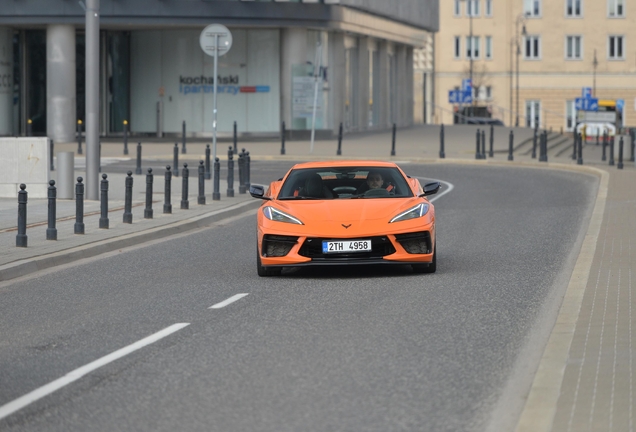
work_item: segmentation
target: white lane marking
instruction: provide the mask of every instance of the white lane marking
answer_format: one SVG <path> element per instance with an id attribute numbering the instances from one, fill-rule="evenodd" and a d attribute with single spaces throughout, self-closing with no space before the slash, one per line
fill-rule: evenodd
<path id="1" fill-rule="evenodd" d="M 103 366 L 157 341 L 189 325 L 191 323 L 177 323 L 145 338 L 85 365 L 70 372 L 64 376 L 55 380 L 20 397 L 0 407 L 0 420 L 32 403 L 52 393 L 77 380 L 89 373 Z"/>
<path id="2" fill-rule="evenodd" d="M 415 177 L 419 180 L 423 180 L 431 182 L 433 182 L 437 181 L 447 186 L 446 188 L 442 188 L 442 192 L 430 198 L 429 197 L 429 202 L 432 202 L 440 198 L 446 194 L 451 192 L 454 188 L 453 184 L 449 182 L 436 179 L 427 178 L 419 177 Z"/>
<path id="3" fill-rule="evenodd" d="M 210 307 L 208 308 L 211 309 L 217 309 L 222 308 L 248 295 L 250 293 L 241 293 L 233 296 L 225 300 Z"/>

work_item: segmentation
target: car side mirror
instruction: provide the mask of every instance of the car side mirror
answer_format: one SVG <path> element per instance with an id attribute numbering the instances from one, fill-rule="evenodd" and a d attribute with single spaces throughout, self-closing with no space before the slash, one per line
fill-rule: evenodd
<path id="1" fill-rule="evenodd" d="M 270 197 L 266 197 L 264 196 L 265 190 L 263 186 L 259 185 L 250 185 L 249 192 L 252 197 L 262 199 L 268 200 L 272 199 Z"/>
<path id="2" fill-rule="evenodd" d="M 428 183 L 424 186 L 423 191 L 424 189 L 424 193 L 419 196 L 426 196 L 436 194 L 441 188 L 441 183 L 439 182 L 431 182 L 433 183 Z"/>

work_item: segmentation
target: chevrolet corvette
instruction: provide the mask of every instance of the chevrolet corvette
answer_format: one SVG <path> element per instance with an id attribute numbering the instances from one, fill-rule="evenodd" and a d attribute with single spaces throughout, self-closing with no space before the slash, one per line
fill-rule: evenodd
<path id="1" fill-rule="evenodd" d="M 249 191 L 252 197 L 262 199 L 263 203 L 257 213 L 257 272 L 259 276 L 278 276 L 284 267 L 317 266 L 322 265 L 385 264 L 410 265 L 415 273 L 432 273 L 436 271 L 436 254 L 435 211 L 427 197 L 438 192 L 441 187 L 439 182 L 428 183 L 422 188 L 419 180 L 406 175 L 397 164 L 389 162 L 351 160 L 301 163 L 294 166 L 280 179 L 267 186 L 251 185 Z"/>

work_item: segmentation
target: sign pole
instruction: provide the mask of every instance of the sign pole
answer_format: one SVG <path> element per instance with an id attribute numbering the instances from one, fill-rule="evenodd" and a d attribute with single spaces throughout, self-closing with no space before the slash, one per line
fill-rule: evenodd
<path id="1" fill-rule="evenodd" d="M 217 71 L 219 43 L 219 37 L 218 32 L 215 36 L 214 59 L 214 65 L 213 88 L 213 161 L 216 161 L 217 149 L 217 83 L 218 73 Z"/>
<path id="2" fill-rule="evenodd" d="M 321 66 L 322 54 L 322 47 L 321 42 L 318 42 L 317 47 L 317 56 L 314 68 L 317 63 L 317 69 L 314 70 L 314 76 L 315 80 L 314 87 L 314 98 L 313 102 L 312 123 L 310 153 L 313 153 L 314 142 L 315 132 L 315 125 L 317 105 L 318 91 L 318 83 Z"/>

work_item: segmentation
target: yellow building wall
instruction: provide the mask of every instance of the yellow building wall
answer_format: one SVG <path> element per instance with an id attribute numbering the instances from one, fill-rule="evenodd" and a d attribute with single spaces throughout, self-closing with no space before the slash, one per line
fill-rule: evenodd
<path id="1" fill-rule="evenodd" d="M 485 17 L 486 0 L 480 0 L 480 15 L 472 17 L 472 35 L 480 37 L 480 58 L 473 60 L 473 80 L 475 85 L 491 86 L 491 98 L 476 101 L 476 105 L 489 107 L 493 116 L 502 119 L 507 125 L 514 124 L 518 112 L 520 125 L 525 125 L 525 105 L 527 100 L 537 100 L 541 102 L 540 127 L 558 129 L 566 127 L 566 101 L 581 96 L 582 87 L 594 87 L 595 80 L 596 97 L 603 99 L 625 99 L 624 124 L 636 126 L 636 3 L 626 0 L 624 17 L 620 18 L 608 18 L 608 0 L 582 0 L 582 17 L 566 17 L 566 0 L 541 0 L 542 12 L 539 17 L 523 17 L 523 0 L 492 0 L 492 17 Z M 461 85 L 461 79 L 469 77 L 470 63 L 466 51 L 466 38 L 470 33 L 470 19 L 466 13 L 466 0 L 461 0 L 461 15 L 454 16 L 455 0 L 442 0 L 440 4 L 440 30 L 435 39 L 435 122 L 452 123 L 454 106 L 448 102 L 448 91 Z M 525 25 L 526 34 L 540 36 L 540 59 L 525 59 L 522 32 Z M 624 36 L 623 60 L 608 59 L 608 38 L 611 34 Z M 566 59 L 566 36 L 582 36 L 582 58 L 574 60 Z M 485 59 L 485 36 L 492 36 L 493 50 L 492 59 Z M 460 58 L 454 58 L 454 36 L 461 36 Z M 516 40 L 520 41 L 521 53 L 518 60 L 518 103 L 517 98 L 517 67 Z M 595 49 L 597 62 L 596 71 L 593 64 Z"/>

